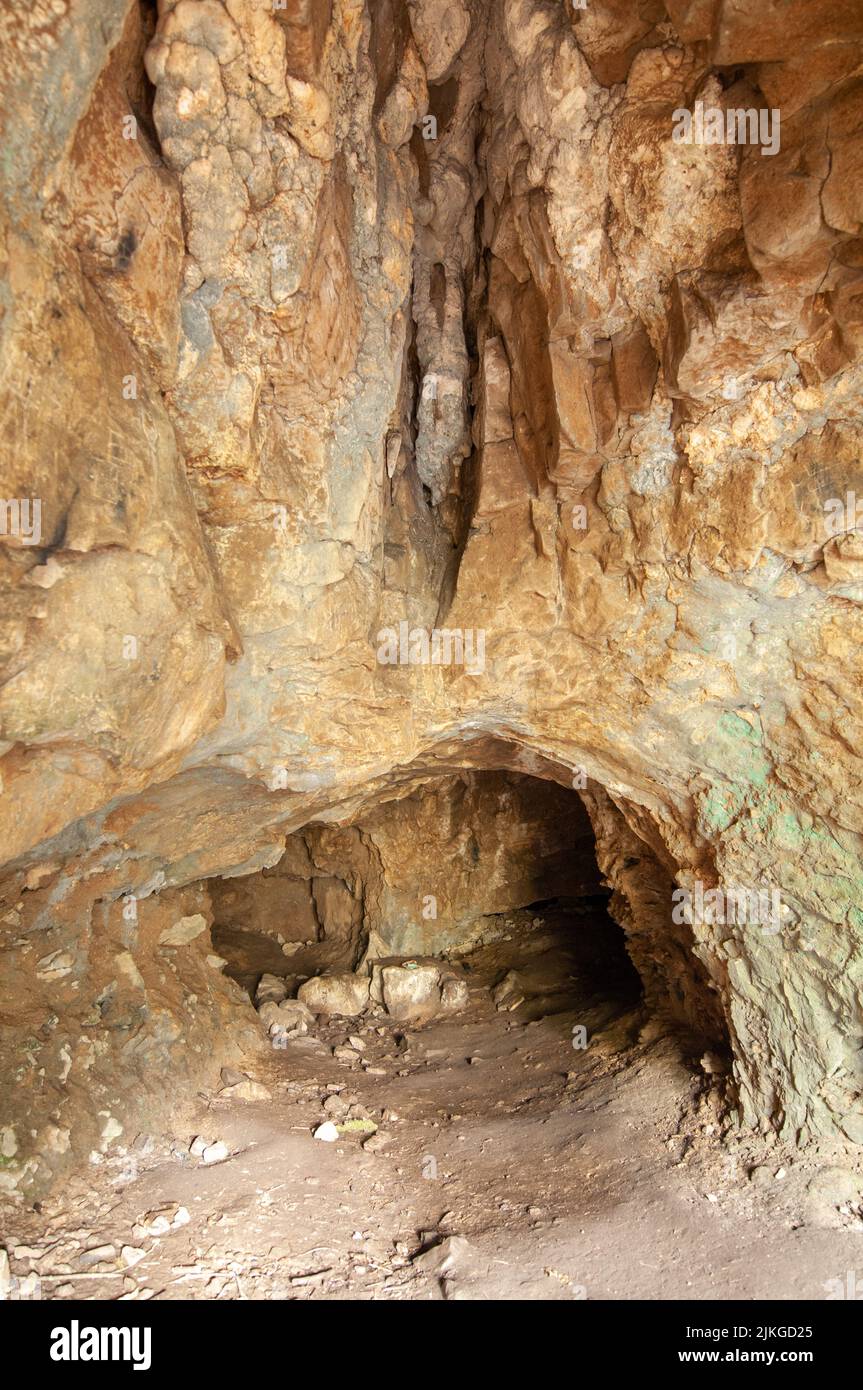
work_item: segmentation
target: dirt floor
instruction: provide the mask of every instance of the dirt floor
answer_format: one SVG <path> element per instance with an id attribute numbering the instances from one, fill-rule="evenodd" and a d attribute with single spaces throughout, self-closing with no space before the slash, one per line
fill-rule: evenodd
<path id="1" fill-rule="evenodd" d="M 90 1183 L 76 1182 L 39 1211 L 6 1212 L 2 1227 L 14 1298 L 97 1299 L 724 1299 L 827 1299 L 857 1270 L 863 1287 L 863 1223 L 835 1154 L 800 1154 L 737 1132 L 725 1104 L 720 1058 L 687 1057 L 680 1043 L 645 1022 L 627 964 L 607 954 L 599 924 L 583 916 L 580 927 L 553 913 L 511 915 L 509 937 L 466 956 L 471 1001 L 468 1011 L 410 1031 L 384 1016 L 331 1023 L 277 1051 L 253 1079 L 269 1087 L 272 1099 L 248 1102 L 205 1096 L 182 1134 L 138 1137 L 129 1154 L 94 1167 Z M 348 1127 L 334 1143 L 316 1140 L 313 1131 L 329 1118 Z M 351 1064 L 332 1055 L 352 1035 L 364 1048 Z M 226 1157 L 207 1163 L 198 1153 L 203 1141 L 225 1145 Z M 510 971 L 517 972 L 503 992 L 496 1007 L 490 990 Z"/>

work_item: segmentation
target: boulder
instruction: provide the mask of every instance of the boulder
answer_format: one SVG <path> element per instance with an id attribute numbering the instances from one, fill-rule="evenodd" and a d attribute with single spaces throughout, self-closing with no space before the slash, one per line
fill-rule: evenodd
<path id="1" fill-rule="evenodd" d="M 301 986 L 298 992 L 298 999 L 315 1015 L 341 1015 L 347 1017 L 356 1017 L 363 1013 L 369 1003 L 369 979 L 347 972 L 314 977 Z"/>

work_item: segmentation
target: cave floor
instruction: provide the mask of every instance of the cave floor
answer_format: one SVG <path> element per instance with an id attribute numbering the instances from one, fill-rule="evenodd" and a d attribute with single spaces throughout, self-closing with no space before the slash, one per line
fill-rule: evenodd
<path id="1" fill-rule="evenodd" d="M 825 1298 L 825 1281 L 844 1278 L 863 1250 L 859 1221 L 843 1229 L 819 1229 L 801 1219 L 801 1199 L 811 1166 L 803 1156 L 735 1131 L 724 1109 L 720 1085 L 645 1019 L 628 981 L 589 966 L 592 952 L 589 923 L 574 951 L 572 920 L 513 915 L 513 936 L 468 956 L 471 1003 L 466 1013 L 403 1032 L 388 1019 L 336 1022 L 266 1058 L 253 1075 L 271 1089 L 273 1100 L 247 1103 L 205 1095 L 174 1135 L 141 1137 L 136 1159 L 111 1158 L 36 1213 L 19 1211 L 3 1228 L 16 1279 L 38 1272 L 43 1299 L 602 1299 Z M 365 1134 L 352 1132 L 331 1143 L 314 1140 L 328 1086 L 369 1113 L 388 1143 L 372 1153 Z M 488 989 L 508 969 L 518 970 L 525 1002 L 497 1010 Z M 145 1214 L 186 1208 L 190 1220 L 161 1236 L 132 1230 Z M 362 1036 L 369 1069 L 349 1068 L 330 1053 L 351 1034 Z M 229 1157 L 205 1165 L 187 1152 L 194 1135 L 225 1143 Z M 122 1247 L 145 1252 L 131 1268 L 122 1267 Z M 573 1048 L 573 1027 L 584 1024 L 589 1047 Z"/>

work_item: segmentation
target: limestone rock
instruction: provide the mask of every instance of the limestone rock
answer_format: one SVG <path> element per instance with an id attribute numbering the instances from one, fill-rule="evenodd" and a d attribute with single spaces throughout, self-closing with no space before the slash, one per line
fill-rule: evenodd
<path id="1" fill-rule="evenodd" d="M 135 4 L 53 4 L 49 26 L 24 5 L 6 33 L 0 261 L 4 290 L 0 452 L 0 929 L 4 933 L 1 1108 L 16 1147 L 0 1167 L 0 1191 L 30 1200 L 107 1143 L 105 1106 L 126 1132 L 153 1124 L 266 1039 L 249 1001 L 259 978 L 287 968 L 314 1015 L 363 1012 L 370 984 L 353 971 L 393 957 L 432 960 L 482 937 L 484 917 L 564 892 L 567 844 L 594 840 L 601 874 L 655 1018 L 697 1030 L 697 1055 L 734 1049 L 728 1084 L 745 1126 L 769 1126 L 791 1142 L 863 1143 L 859 1005 L 863 933 L 860 903 L 863 418 L 861 12 L 855 0 L 603 0 L 584 9 L 540 0 L 288 0 L 283 9 L 244 0 Z M 783 909 L 772 926 L 674 916 L 674 892 L 775 888 Z M 734 138 L 676 140 L 678 118 L 701 102 Z M 17 1067 L 37 1021 L 39 1087 L 21 1086 Z M 759 117 L 781 113 L 777 146 L 765 149 Z M 412 1010 L 411 984 L 393 975 L 392 1003 Z M 441 975 L 436 1008 L 464 995 Z"/>
<path id="2" fill-rule="evenodd" d="M 269 1003 L 280 1005 L 287 997 L 287 987 L 284 979 L 265 972 L 261 977 L 255 991 L 255 1002 L 260 1011 L 263 1005 Z"/>
<path id="3" fill-rule="evenodd" d="M 356 1017 L 363 1013 L 369 1002 L 369 980 L 352 974 L 338 974 L 329 976 L 321 976 L 310 980 L 299 989 L 298 998 L 313 1015 L 341 1015 L 345 1017 Z"/>
<path id="4" fill-rule="evenodd" d="M 251 1103 L 272 1100 L 272 1093 L 268 1087 L 263 1084 L 245 1077 L 242 1081 L 222 1088 L 218 1094 L 221 1099 L 238 1101 Z"/>
<path id="5" fill-rule="evenodd" d="M 170 927 L 165 929 L 159 936 L 159 944 L 165 946 L 181 946 L 188 945 L 205 931 L 207 927 L 206 919 L 199 913 L 180 919 Z"/>

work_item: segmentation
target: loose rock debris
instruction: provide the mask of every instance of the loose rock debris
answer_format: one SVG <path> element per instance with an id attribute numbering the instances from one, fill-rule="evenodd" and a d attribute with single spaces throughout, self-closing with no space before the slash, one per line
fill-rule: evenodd
<path id="1" fill-rule="evenodd" d="M 264 1075 L 224 1068 L 221 1088 L 202 1100 L 196 1133 L 140 1137 L 130 1146 L 139 1164 L 116 1191 L 107 1168 L 42 1212 L 9 1212 L 0 1260 L 0 1297 L 8 1299 L 488 1299 L 668 1298 L 710 1296 L 720 1268 L 724 1288 L 740 1297 L 819 1296 L 859 1253 L 861 1179 L 853 1170 L 786 1153 L 775 1140 L 760 1145 L 737 1131 L 725 1099 L 723 1069 L 646 1022 L 635 990 L 598 985 L 578 964 L 591 936 L 589 921 L 576 941 L 566 917 L 523 920 L 516 913 L 499 939 L 431 972 L 419 960 L 381 967 L 368 993 L 324 981 L 314 999 L 350 1003 L 351 1015 L 312 1011 L 287 1047 L 274 1047 Z M 273 1029 L 268 1010 L 289 1004 L 270 978 L 257 992 L 262 1027 Z M 447 982 L 466 985 L 467 998 L 455 1012 L 444 1001 Z M 419 982 L 405 991 L 401 975 L 387 1007 L 387 970 L 393 967 Z M 573 1048 L 574 1025 L 589 1022 L 587 1049 Z M 746 1255 L 755 1237 L 766 1261 Z"/>

